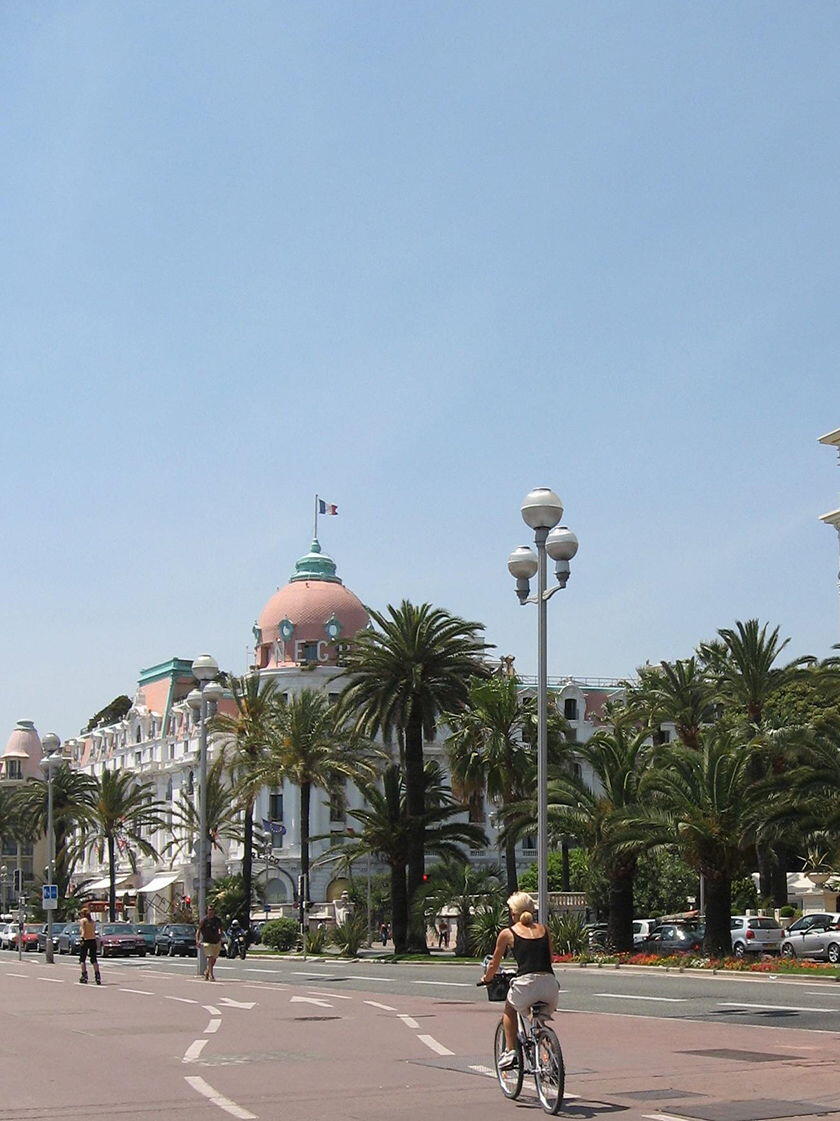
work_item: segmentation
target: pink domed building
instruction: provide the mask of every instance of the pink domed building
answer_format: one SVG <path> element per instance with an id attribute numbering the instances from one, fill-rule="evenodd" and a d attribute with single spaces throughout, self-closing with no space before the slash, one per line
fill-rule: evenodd
<path id="1" fill-rule="evenodd" d="M 266 671 L 304 667 L 333 667 L 337 665 L 340 646 L 369 625 L 368 613 L 356 595 L 344 586 L 337 574 L 335 562 L 321 551 L 320 543 L 315 538 L 309 552 L 298 561 L 288 583 L 273 594 L 264 607 L 254 628 L 255 647 L 255 668 Z"/>

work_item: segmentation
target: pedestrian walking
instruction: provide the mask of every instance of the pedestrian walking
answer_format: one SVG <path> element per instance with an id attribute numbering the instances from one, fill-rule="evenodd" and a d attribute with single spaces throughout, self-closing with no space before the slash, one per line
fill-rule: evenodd
<path id="1" fill-rule="evenodd" d="M 78 982 L 88 984 L 88 975 L 86 962 L 89 956 L 94 971 L 95 983 L 101 986 L 101 978 L 98 960 L 97 950 L 96 927 L 88 909 L 83 907 L 80 917 L 80 964 L 81 974 Z"/>
<path id="2" fill-rule="evenodd" d="M 449 923 L 444 919 L 442 919 L 438 928 L 438 948 L 448 948 L 449 944 Z"/>
<path id="3" fill-rule="evenodd" d="M 214 968 L 216 961 L 220 955 L 223 930 L 221 919 L 216 916 L 214 907 L 210 905 L 204 918 L 200 921 L 196 935 L 196 946 L 203 945 L 206 961 L 206 967 L 204 973 L 204 980 L 215 981 Z"/>
<path id="4" fill-rule="evenodd" d="M 389 924 L 384 921 L 380 925 L 380 937 L 382 946 L 385 947 L 387 943 L 389 935 Z"/>

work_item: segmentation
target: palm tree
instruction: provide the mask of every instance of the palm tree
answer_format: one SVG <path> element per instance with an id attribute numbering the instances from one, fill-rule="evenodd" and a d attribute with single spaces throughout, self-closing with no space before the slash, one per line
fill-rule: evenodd
<path id="1" fill-rule="evenodd" d="M 705 730 L 699 751 L 679 745 L 668 745 L 656 750 L 656 763 L 642 778 L 639 794 L 646 807 L 628 816 L 627 835 L 637 840 L 646 837 L 648 842 L 677 844 L 685 862 L 704 877 L 706 886 L 706 921 L 704 950 L 711 955 L 728 955 L 731 951 L 731 881 L 743 872 L 753 848 L 765 801 L 750 777 L 751 744 L 719 729 Z"/>
<path id="2" fill-rule="evenodd" d="M 231 802 L 231 789 L 225 780 L 227 766 L 224 754 L 220 754 L 213 761 L 207 771 L 206 802 L 207 869 L 207 882 L 211 880 L 210 869 L 213 849 L 224 851 L 223 842 L 241 843 L 243 839 L 243 830 L 236 819 Z M 172 825 L 176 832 L 163 850 L 175 853 L 186 850 L 192 852 L 200 832 L 200 811 L 193 795 L 182 785 L 177 804 L 172 812 Z M 246 921 L 250 924 L 250 906 L 248 906 L 248 916 Z"/>
<path id="3" fill-rule="evenodd" d="M 628 842 L 622 831 L 626 815 L 639 809 L 639 783 L 650 761 L 649 731 L 631 725 L 626 714 L 612 729 L 599 731 L 587 743 L 576 745 L 576 753 L 592 771 L 595 781 L 591 784 L 580 775 L 557 770 L 549 780 L 548 811 L 550 833 L 574 836 L 588 851 L 593 865 L 603 870 L 609 881 L 608 937 L 615 950 L 632 950 L 633 883 L 638 855 L 646 847 L 643 840 Z M 507 826 L 519 835 L 531 829 L 536 816 L 536 798 L 519 807 Z"/>
<path id="4" fill-rule="evenodd" d="M 778 625 L 768 634 L 768 623 L 760 627 L 757 619 L 750 619 L 745 622 L 737 621 L 734 628 L 723 628 L 718 631 L 719 641 L 700 644 L 699 653 L 723 698 L 734 708 L 741 708 L 750 724 L 761 725 L 765 704 L 775 692 L 800 675 L 803 667 L 813 665 L 816 660 L 811 656 L 803 656 L 781 666 L 774 665 L 790 641 L 789 637 L 780 642 Z"/>
<path id="5" fill-rule="evenodd" d="M 85 829 L 96 798 L 96 784 L 94 779 L 64 765 L 57 768 L 52 775 L 53 827 L 55 839 L 55 880 L 60 898 L 66 897 L 70 880 L 78 853 L 73 839 L 77 832 Z M 48 785 L 45 780 L 32 778 L 14 790 L 13 801 L 22 819 L 30 823 L 32 836 L 46 835 L 48 824 Z"/>
<path id="6" fill-rule="evenodd" d="M 454 791 L 466 801 L 486 795 L 499 806 L 503 816 L 507 807 L 523 800 L 532 789 L 536 775 L 535 739 L 536 735 L 536 705 L 533 697 L 523 697 L 518 681 L 510 676 L 474 679 L 470 681 L 467 707 L 443 717 L 453 732 L 446 741 Z M 516 836 L 511 834 L 504 841 L 506 881 L 509 895 L 517 890 Z M 553 761 L 560 762 L 556 741 L 564 741 L 568 726 L 552 703 L 549 712 L 549 733 Z"/>
<path id="7" fill-rule="evenodd" d="M 387 766 L 382 775 L 381 786 L 372 784 L 365 788 L 366 808 L 347 811 L 348 815 L 361 825 L 359 830 L 352 826 L 331 837 L 333 846 L 317 860 L 317 864 L 333 863 L 348 871 L 360 857 L 370 856 L 388 866 L 390 876 L 393 936 L 396 953 L 404 953 L 408 948 L 408 927 L 409 901 L 406 871 L 411 832 L 405 781 L 399 766 L 392 763 Z M 440 768 L 430 761 L 424 768 L 424 801 L 427 807 L 423 819 L 427 850 L 432 855 L 463 860 L 465 856 L 464 846 L 478 847 L 486 843 L 486 837 L 479 826 L 452 819 L 463 812 L 463 808 L 444 787 Z"/>
<path id="8" fill-rule="evenodd" d="M 440 715 L 458 711 L 467 703 L 470 678 L 489 675 L 480 658 L 489 647 L 480 639 L 481 623 L 469 622 L 429 604 L 414 605 L 404 600 L 398 608 L 389 605 L 386 613 L 368 611 L 377 628 L 357 634 L 347 654 L 345 675 L 350 679 L 342 694 L 342 711 L 355 714 L 355 727 L 359 732 L 372 738 L 381 732 L 387 743 L 396 733 L 404 762 L 409 834 L 407 858 L 407 889 L 412 898 L 423 883 L 424 867 L 424 740 L 432 740 Z M 425 932 L 412 923 L 411 943 L 416 952 L 426 952 Z"/>
<path id="9" fill-rule="evenodd" d="M 466 956 L 468 949 L 468 936 L 471 915 L 477 906 L 491 904 L 499 900 L 501 891 L 500 868 L 474 866 L 467 861 L 449 856 L 432 866 L 426 883 L 417 903 L 424 918 L 442 913 L 445 907 L 454 907 L 457 918 L 457 931 L 455 947 L 455 956 Z"/>
<path id="10" fill-rule="evenodd" d="M 83 823 L 79 848 L 93 848 L 100 863 L 107 854 L 109 882 L 109 919 L 114 922 L 116 915 L 116 856 L 117 850 L 128 859 L 132 870 L 136 870 L 138 852 L 153 859 L 158 859 L 158 852 L 143 834 L 165 827 L 164 804 L 152 798 L 150 784 L 139 782 L 128 771 L 116 772 L 104 768 L 101 777 L 94 777 L 94 801 Z"/>
<path id="11" fill-rule="evenodd" d="M 663 722 L 674 723 L 680 741 L 686 746 L 695 749 L 699 747 L 702 728 L 715 720 L 716 687 L 704 672 L 695 656 L 672 663 L 663 660 L 658 666 L 646 666 L 639 669 L 639 683 L 627 686 L 627 705 L 635 709 L 653 729 Z"/>
<path id="12" fill-rule="evenodd" d="M 210 720 L 209 729 L 229 758 L 235 786 L 238 790 L 244 815 L 242 871 L 246 906 L 250 907 L 253 890 L 253 809 L 257 792 L 252 782 L 253 775 L 258 769 L 274 731 L 277 706 L 280 698 L 275 680 L 260 678 L 259 674 L 252 674 L 241 678 L 231 677 L 227 682 L 237 711 L 233 714 L 219 713 Z M 250 912 L 239 916 L 241 922 L 250 923 Z"/>
<path id="13" fill-rule="evenodd" d="M 373 779 L 376 772 L 374 761 L 377 756 L 368 740 L 343 725 L 339 711 L 326 694 L 305 688 L 285 702 L 277 703 L 274 716 L 274 730 L 265 752 L 254 768 L 252 780 L 253 788 L 281 785 L 286 779 L 298 787 L 300 798 L 300 838 L 301 874 L 307 895 L 301 902 L 308 903 L 308 883 L 310 860 L 310 810 L 313 787 L 333 793 L 338 784 L 348 780 L 362 786 Z"/>
<path id="14" fill-rule="evenodd" d="M 814 665 L 816 658 L 804 656 L 784 665 L 775 664 L 790 641 L 789 637 L 780 641 L 778 626 L 768 633 L 768 623 L 761 626 L 755 618 L 745 622 L 737 621 L 734 628 L 719 629 L 717 642 L 701 644 L 699 652 L 723 699 L 734 712 L 740 711 L 750 725 L 761 727 L 766 704 L 780 689 L 803 676 L 804 667 Z M 787 903 L 786 869 L 790 853 L 790 847 L 779 840 L 774 848 L 762 845 L 757 854 L 760 877 L 760 893 L 763 898 L 771 897 L 777 907 Z M 765 776 L 760 755 L 754 754 L 751 759 L 751 776 L 754 782 Z"/>

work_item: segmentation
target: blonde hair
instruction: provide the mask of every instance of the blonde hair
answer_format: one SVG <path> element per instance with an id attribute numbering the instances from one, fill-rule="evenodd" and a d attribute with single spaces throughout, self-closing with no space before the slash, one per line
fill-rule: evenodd
<path id="1" fill-rule="evenodd" d="M 534 920 L 533 912 L 536 908 L 535 900 L 526 892 L 519 891 L 514 893 L 508 898 L 507 905 L 513 916 L 525 926 L 531 926 Z"/>

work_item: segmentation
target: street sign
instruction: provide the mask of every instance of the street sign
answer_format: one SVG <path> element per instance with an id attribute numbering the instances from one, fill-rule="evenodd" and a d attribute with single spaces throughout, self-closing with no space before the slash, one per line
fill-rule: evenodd
<path id="1" fill-rule="evenodd" d="M 45 910 L 56 910 L 58 905 L 58 885 L 52 884 L 44 884 L 42 887 L 42 908 Z"/>

